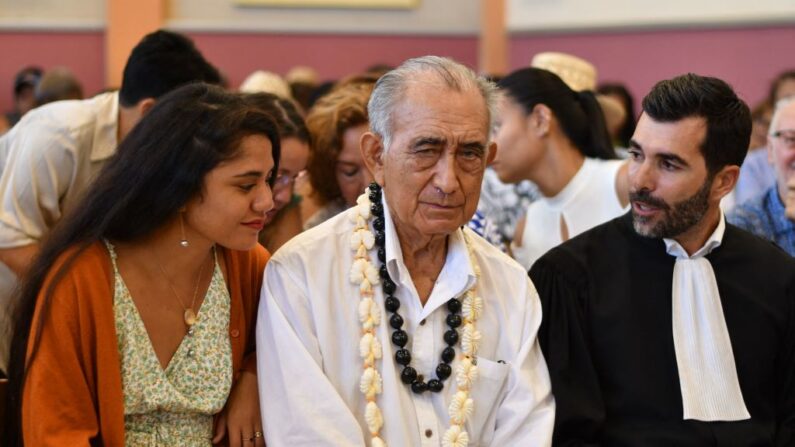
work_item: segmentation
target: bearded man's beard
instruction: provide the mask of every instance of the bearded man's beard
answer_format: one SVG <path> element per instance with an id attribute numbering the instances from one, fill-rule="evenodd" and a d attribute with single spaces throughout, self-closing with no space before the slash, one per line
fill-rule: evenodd
<path id="1" fill-rule="evenodd" d="M 647 225 L 652 219 L 634 214 L 634 208 L 632 213 L 634 230 L 641 236 L 653 238 L 673 238 L 688 230 L 701 221 L 709 207 L 708 200 L 713 178 L 708 178 L 698 191 L 688 198 L 671 206 L 663 200 L 653 196 L 648 190 L 643 189 L 636 192 L 630 192 L 630 202 L 638 201 L 659 209 L 663 212 L 663 216 L 651 228 Z"/>

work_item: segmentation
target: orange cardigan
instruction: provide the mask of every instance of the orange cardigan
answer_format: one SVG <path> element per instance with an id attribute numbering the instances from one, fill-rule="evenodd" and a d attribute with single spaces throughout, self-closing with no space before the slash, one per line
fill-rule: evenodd
<path id="1" fill-rule="evenodd" d="M 55 287 L 46 321 L 41 327 L 41 336 L 38 351 L 28 369 L 22 404 L 22 426 L 25 446 L 84 446 L 91 445 L 124 446 L 124 419 L 122 384 L 113 307 L 113 272 L 108 253 L 102 243 L 95 243 L 80 254 Z M 254 333 L 257 309 L 264 267 L 270 255 L 259 245 L 255 249 L 245 252 L 222 249 L 231 301 L 229 330 L 235 382 L 243 369 L 256 372 Z M 37 330 L 36 321 L 41 310 L 39 305 L 36 310 L 32 332 Z M 67 255 L 63 255 L 55 264 L 60 267 Z M 49 276 L 41 291 L 45 291 L 51 281 Z"/>

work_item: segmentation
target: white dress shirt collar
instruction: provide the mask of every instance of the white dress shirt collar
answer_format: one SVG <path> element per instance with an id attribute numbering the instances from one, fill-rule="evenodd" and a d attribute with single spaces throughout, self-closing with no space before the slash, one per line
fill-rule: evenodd
<path id="1" fill-rule="evenodd" d="M 470 261 L 462 230 L 459 228 L 448 236 L 448 242 L 445 263 L 438 277 L 431 294 L 422 311 L 423 318 L 454 297 L 458 297 L 475 284 L 476 278 L 473 267 Z M 387 269 L 396 286 L 409 288 L 412 296 L 418 296 L 417 292 L 404 261 L 399 238 L 385 196 L 381 196 L 384 211 L 385 244 Z"/>
<path id="2" fill-rule="evenodd" d="M 718 225 L 711 235 L 707 240 L 703 246 L 692 255 L 688 255 L 686 250 L 674 239 L 664 238 L 663 240 L 666 246 L 667 253 L 679 259 L 694 259 L 706 256 L 712 251 L 721 245 L 725 231 L 726 226 L 724 214 L 722 210 L 719 210 L 720 213 Z"/>

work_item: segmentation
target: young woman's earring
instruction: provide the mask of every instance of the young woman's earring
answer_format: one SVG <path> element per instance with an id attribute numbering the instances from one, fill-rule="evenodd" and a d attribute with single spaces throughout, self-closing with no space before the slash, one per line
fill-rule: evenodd
<path id="1" fill-rule="evenodd" d="M 180 214 L 180 223 L 181 235 L 181 239 L 179 243 L 181 247 L 185 248 L 189 246 L 189 243 L 185 235 L 183 214 L 181 212 Z"/>

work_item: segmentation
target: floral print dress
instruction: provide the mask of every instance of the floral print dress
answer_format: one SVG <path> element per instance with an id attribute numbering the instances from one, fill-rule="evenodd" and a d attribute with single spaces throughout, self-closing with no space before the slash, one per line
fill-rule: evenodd
<path id="1" fill-rule="evenodd" d="M 113 263 L 115 284 L 114 297 L 114 309 L 118 348 L 120 353 L 124 403 L 125 431 L 125 446 L 147 446 L 210 447 L 213 433 L 213 416 L 222 410 L 231 389 L 232 379 L 232 355 L 228 331 L 230 316 L 230 297 L 216 256 L 213 276 L 195 323 L 188 331 L 166 368 L 161 366 L 139 313 L 117 268 L 115 251 L 110 243 L 106 242 Z"/>

